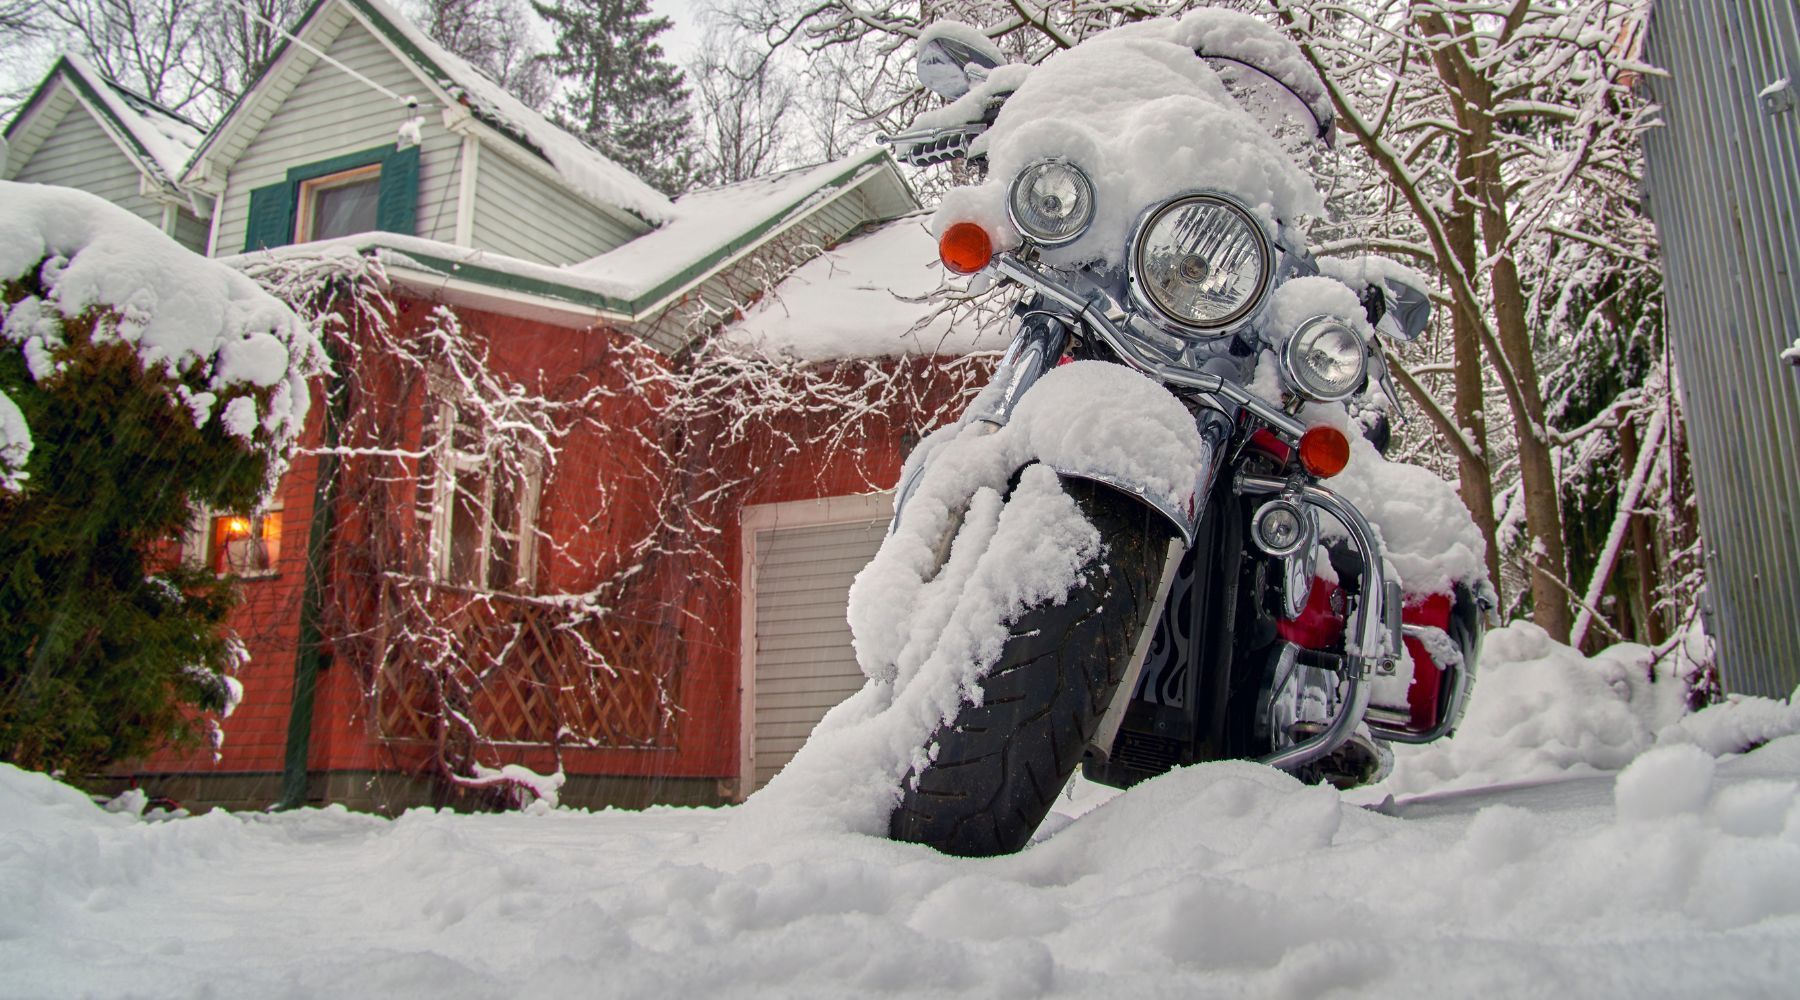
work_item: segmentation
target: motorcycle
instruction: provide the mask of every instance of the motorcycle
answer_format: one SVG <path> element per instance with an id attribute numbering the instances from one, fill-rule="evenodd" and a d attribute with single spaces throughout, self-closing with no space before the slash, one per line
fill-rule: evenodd
<path id="1" fill-rule="evenodd" d="M 1393 392 L 1380 340 L 1419 337 L 1430 315 L 1423 277 L 1377 258 L 1322 260 L 1308 252 L 1301 223 L 1325 208 L 1300 158 L 1333 135 L 1330 100 L 1297 49 L 1275 29 L 1247 15 L 1206 10 L 1104 32 L 1033 67 L 1011 63 L 975 28 L 939 23 L 921 35 L 916 63 L 921 83 L 950 102 L 883 141 L 914 166 L 958 161 L 981 182 L 949 191 L 933 219 L 944 266 L 975 281 L 1018 285 L 1017 332 L 988 386 L 959 421 L 928 436 L 908 457 L 888 538 L 851 591 L 850 621 L 869 689 L 819 732 L 874 718 L 897 759 L 886 834 L 968 857 L 1022 849 L 1078 766 L 1090 780 L 1123 788 L 1187 764 L 1243 758 L 1344 787 L 1381 777 L 1396 743 L 1428 743 L 1454 731 L 1474 679 L 1490 597 L 1479 535 L 1448 483 L 1381 455 Z"/>

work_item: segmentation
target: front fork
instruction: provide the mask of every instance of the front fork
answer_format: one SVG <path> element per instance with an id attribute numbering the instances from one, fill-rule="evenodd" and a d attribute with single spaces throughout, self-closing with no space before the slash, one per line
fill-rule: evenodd
<path id="1" fill-rule="evenodd" d="M 1399 582 L 1388 580 L 1382 548 L 1368 522 L 1354 506 L 1328 488 L 1302 481 L 1241 474 L 1232 485 L 1239 494 L 1274 494 L 1327 512 L 1344 525 L 1365 561 L 1363 594 L 1358 600 L 1352 628 L 1346 639 L 1343 672 L 1346 684 L 1340 709 L 1323 731 L 1258 760 L 1290 771 L 1329 754 L 1348 740 L 1367 713 L 1373 672 L 1390 670 L 1401 646 L 1401 596 Z M 991 433 L 1009 422 L 1020 400 L 1049 371 L 1059 363 L 1069 342 L 1069 328 L 1061 318 L 1044 312 L 1028 312 L 989 385 L 960 423 L 979 427 L 978 433 Z M 1171 547 L 1170 569 L 1195 541 L 1205 499 L 1210 494 L 1234 431 L 1234 422 L 1218 407 L 1199 407 L 1195 416 L 1205 444 L 1191 504 L 1184 510 L 1175 510 L 1137 486 L 1081 469 L 1057 469 L 1060 474 L 1099 481 L 1139 498 L 1167 519 L 1180 535 L 1180 545 Z M 1147 642 L 1141 642 L 1113 704 L 1105 714 L 1094 746 L 1107 752 L 1143 664 Z M 896 493 L 895 524 L 899 521 L 928 461 L 909 468 Z"/>

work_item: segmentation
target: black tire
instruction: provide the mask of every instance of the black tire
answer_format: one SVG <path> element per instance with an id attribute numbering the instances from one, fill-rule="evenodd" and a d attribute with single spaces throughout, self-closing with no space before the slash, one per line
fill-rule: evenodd
<path id="1" fill-rule="evenodd" d="M 1107 487 L 1084 480 L 1064 479 L 1063 486 L 1102 536 L 1102 553 L 1086 567 L 1066 603 L 1033 606 L 1012 627 L 1003 654 L 982 682 L 983 704 L 977 708 L 965 701 L 954 723 L 940 727 L 931 740 L 938 747 L 935 762 L 902 789 L 902 800 L 890 819 L 891 839 L 926 844 L 953 856 L 991 856 L 1016 852 L 1026 844 L 1078 764 L 1121 680 L 1139 636 L 1155 611 L 1155 596 L 1172 532 L 1166 522 L 1141 502 Z"/>

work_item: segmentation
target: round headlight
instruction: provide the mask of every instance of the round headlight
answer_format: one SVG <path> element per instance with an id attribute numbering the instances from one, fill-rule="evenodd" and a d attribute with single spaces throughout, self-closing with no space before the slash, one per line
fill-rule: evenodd
<path id="1" fill-rule="evenodd" d="M 1008 198 L 1010 220 L 1024 234 L 1039 244 L 1055 245 L 1072 241 L 1087 228 L 1094 215 L 1094 200 L 1091 182 L 1079 169 L 1063 161 L 1049 160 L 1036 163 L 1024 169 L 1013 181 Z"/>
<path id="2" fill-rule="evenodd" d="M 1319 401 L 1337 401 L 1349 397 L 1363 385 L 1367 370 L 1367 348 L 1360 336 L 1340 320 L 1327 316 L 1317 316 L 1303 322 L 1287 343 L 1283 352 L 1283 368 L 1290 382 L 1305 395 Z"/>
<path id="3" fill-rule="evenodd" d="M 1266 297 L 1272 266 L 1272 251 L 1262 227 L 1241 207 L 1218 196 L 1202 195 L 1178 199 L 1159 209 L 1140 226 L 1131 262 L 1132 288 L 1157 310 L 1180 325 L 1210 332 L 1234 325 L 1254 312 Z"/>

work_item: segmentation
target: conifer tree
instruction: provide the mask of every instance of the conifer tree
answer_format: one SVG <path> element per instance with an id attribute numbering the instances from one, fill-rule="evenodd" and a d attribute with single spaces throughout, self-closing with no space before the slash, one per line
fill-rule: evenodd
<path id="1" fill-rule="evenodd" d="M 557 33 L 555 50 L 544 58 L 565 85 L 552 113 L 557 123 L 664 193 L 677 194 L 694 185 L 698 170 L 684 72 L 668 61 L 655 37 L 670 28 L 669 18 L 651 16 L 648 0 L 556 0 L 532 4 Z"/>

